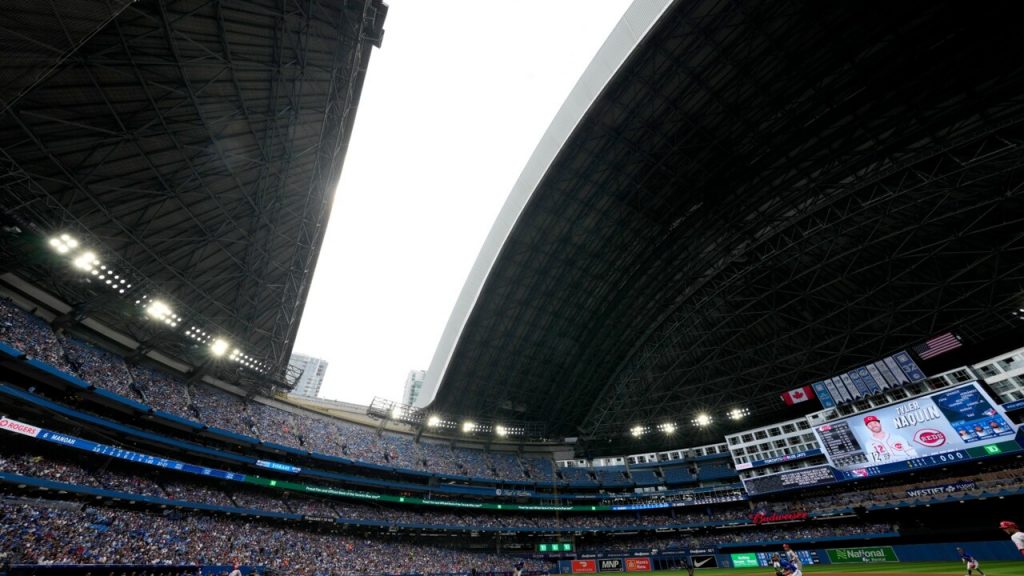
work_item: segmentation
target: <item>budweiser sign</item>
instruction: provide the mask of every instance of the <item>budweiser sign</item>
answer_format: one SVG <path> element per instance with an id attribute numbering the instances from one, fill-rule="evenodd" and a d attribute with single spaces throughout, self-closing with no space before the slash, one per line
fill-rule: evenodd
<path id="1" fill-rule="evenodd" d="M 759 512 L 751 516 L 751 520 L 754 525 L 759 525 L 768 523 L 806 520 L 809 516 L 807 512 L 779 513 L 767 514 Z"/>
<path id="2" fill-rule="evenodd" d="M 36 427 L 4 417 L 0 419 L 0 429 L 25 435 L 34 437 L 38 436 L 40 429 Z"/>

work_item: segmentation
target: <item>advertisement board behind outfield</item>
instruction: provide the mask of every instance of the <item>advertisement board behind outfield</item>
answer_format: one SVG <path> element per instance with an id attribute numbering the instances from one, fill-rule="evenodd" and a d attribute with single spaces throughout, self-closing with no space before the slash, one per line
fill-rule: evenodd
<path id="1" fill-rule="evenodd" d="M 759 567 L 759 563 L 755 553 L 735 553 L 730 555 L 730 557 L 734 568 L 753 567 Z"/>
<path id="2" fill-rule="evenodd" d="M 690 555 L 690 563 L 695 569 L 706 568 L 717 568 L 717 558 L 713 555 Z"/>
<path id="3" fill-rule="evenodd" d="M 832 563 L 866 563 L 889 562 L 898 562 L 899 560 L 894 550 L 891 546 L 884 546 L 880 547 L 849 548 L 837 549 L 828 549 L 827 553 Z"/>
<path id="4" fill-rule="evenodd" d="M 647 571 L 651 571 L 651 563 L 649 557 L 638 557 L 634 558 L 625 558 L 625 568 L 627 572 Z"/>
<path id="5" fill-rule="evenodd" d="M 596 560 L 572 560 L 572 571 L 574 574 L 585 573 L 596 573 Z"/>
<path id="6" fill-rule="evenodd" d="M 599 569 L 601 572 L 616 571 L 623 571 L 623 560 L 620 558 L 611 558 L 605 559 L 598 560 L 599 565 Z"/>

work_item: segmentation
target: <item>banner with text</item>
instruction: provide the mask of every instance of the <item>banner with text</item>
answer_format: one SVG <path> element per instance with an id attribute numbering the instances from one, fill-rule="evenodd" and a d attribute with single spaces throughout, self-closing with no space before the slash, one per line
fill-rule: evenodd
<path id="1" fill-rule="evenodd" d="M 974 481 L 962 481 L 954 483 L 905 490 L 908 497 L 916 497 L 938 495 L 976 489 L 978 484 Z"/>
<path id="2" fill-rule="evenodd" d="M 880 547 L 848 548 L 838 549 L 828 549 L 827 553 L 832 564 L 841 563 L 859 563 L 899 562 L 899 559 L 891 546 L 882 546 Z"/>
<path id="3" fill-rule="evenodd" d="M 652 570 L 650 558 L 648 557 L 639 557 L 635 558 L 625 558 L 625 568 L 627 572 L 648 571 Z"/>

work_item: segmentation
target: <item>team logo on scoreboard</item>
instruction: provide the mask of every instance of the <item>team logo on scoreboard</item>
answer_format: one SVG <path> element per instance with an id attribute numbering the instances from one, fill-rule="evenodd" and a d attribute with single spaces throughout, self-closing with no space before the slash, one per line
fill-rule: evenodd
<path id="1" fill-rule="evenodd" d="M 946 437 L 944 433 L 938 430 L 930 429 L 922 429 L 914 434 L 914 441 L 924 446 L 933 448 L 941 446 L 946 443 Z"/>

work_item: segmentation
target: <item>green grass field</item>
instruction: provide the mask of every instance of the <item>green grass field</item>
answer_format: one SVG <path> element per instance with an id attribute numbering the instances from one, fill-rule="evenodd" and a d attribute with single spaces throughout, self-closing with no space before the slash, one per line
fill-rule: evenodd
<path id="1" fill-rule="evenodd" d="M 809 566 L 802 571 L 806 574 L 819 574 L 823 576 L 859 574 L 912 574 L 961 576 L 967 574 L 962 564 L 951 560 L 951 562 L 917 562 L 907 563 L 899 562 L 864 564 L 841 564 Z M 993 561 L 981 563 L 986 576 L 1024 576 L 1024 561 Z M 774 576 L 771 568 L 741 568 L 737 569 L 697 569 L 694 576 L 714 576 L 751 575 Z M 686 571 L 664 571 L 657 574 L 686 576 Z M 975 571 L 975 576 L 981 576 Z"/>

